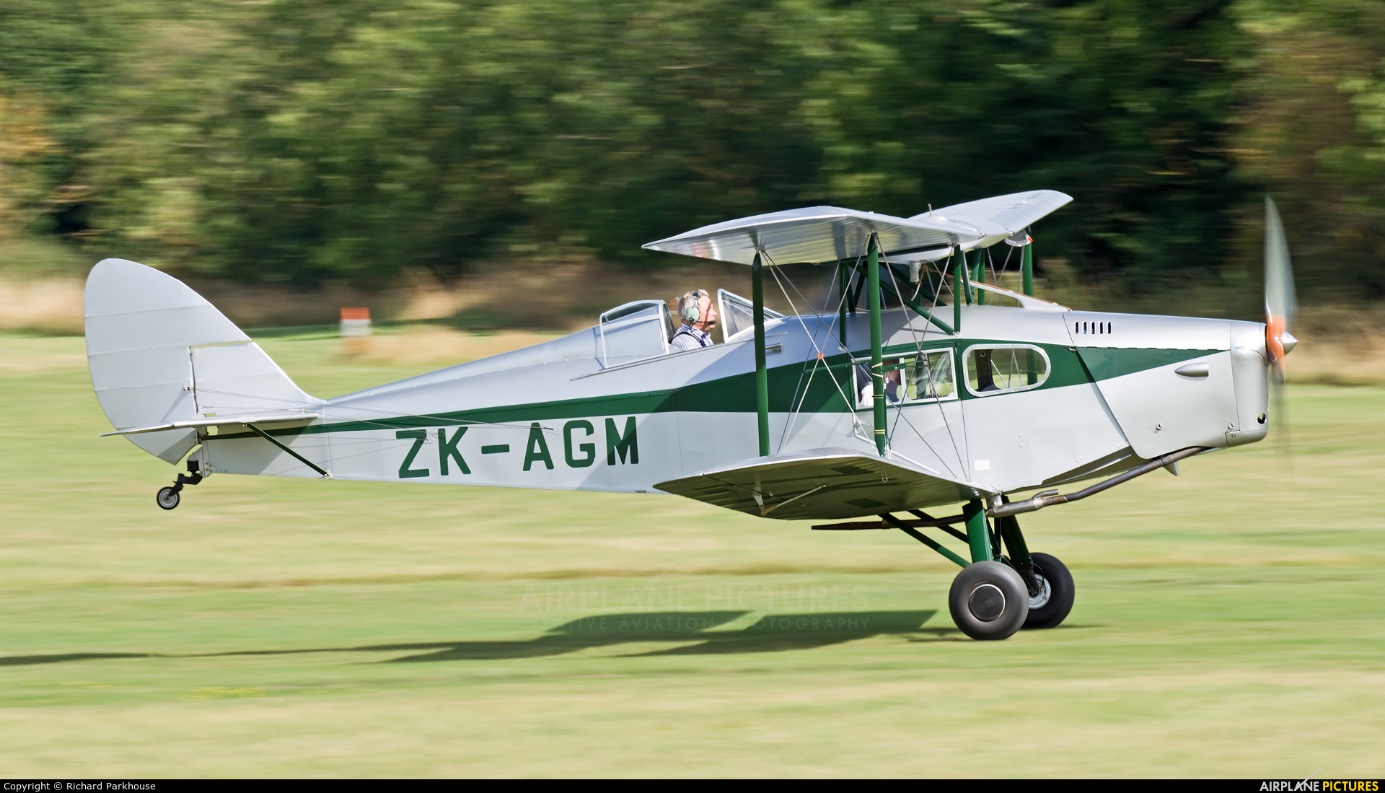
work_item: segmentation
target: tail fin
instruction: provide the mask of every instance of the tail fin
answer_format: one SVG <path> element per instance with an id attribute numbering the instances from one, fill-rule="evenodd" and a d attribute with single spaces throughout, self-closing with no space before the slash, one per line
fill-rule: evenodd
<path id="1" fill-rule="evenodd" d="M 206 300 L 178 280 L 149 267 L 121 259 L 104 259 L 93 268 L 86 282 L 84 313 L 87 353 L 92 382 L 102 408 L 117 431 L 145 430 L 125 437 L 149 453 L 175 464 L 199 442 L 195 423 L 220 416 L 283 411 L 312 411 L 323 403 L 300 390 L 263 350 Z M 184 423 L 175 429 L 149 430 L 173 423 Z"/>

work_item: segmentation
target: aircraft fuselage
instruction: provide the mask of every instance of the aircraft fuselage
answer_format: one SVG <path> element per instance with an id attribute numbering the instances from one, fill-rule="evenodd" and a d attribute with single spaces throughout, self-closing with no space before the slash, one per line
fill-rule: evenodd
<path id="1" fill-rule="evenodd" d="M 1007 493 L 1111 473 L 1186 447 L 1221 448 L 1260 440 L 1268 428 L 1263 323 L 977 305 L 962 308 L 961 334 L 946 334 L 907 308 L 882 312 L 884 358 L 893 389 L 886 408 L 888 453 L 949 479 L 969 481 L 985 492 Z M 674 354 L 634 344 L 615 356 L 599 327 L 524 349 L 329 400 L 308 426 L 271 431 L 277 440 L 341 479 L 636 492 L 652 492 L 655 484 L 758 456 L 753 337 Z M 836 316 L 773 319 L 766 327 L 771 454 L 830 447 L 875 454 L 868 374 L 868 317 L 855 313 L 839 328 Z M 248 432 L 203 436 L 196 457 L 206 471 L 317 477 L 316 473 Z"/>

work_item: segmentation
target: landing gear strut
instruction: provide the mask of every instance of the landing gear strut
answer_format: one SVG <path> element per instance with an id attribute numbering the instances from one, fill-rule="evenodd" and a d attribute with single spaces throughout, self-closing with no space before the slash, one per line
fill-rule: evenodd
<path id="1" fill-rule="evenodd" d="M 179 473 L 174 484 L 160 489 L 156 495 L 156 502 L 159 507 L 165 510 L 175 509 L 180 503 L 180 493 L 185 485 L 198 485 L 205 477 L 199 472 L 200 464 L 195 460 L 187 460 L 188 475 Z"/>
<path id="2" fill-rule="evenodd" d="M 991 528 L 981 501 L 972 501 L 964 505 L 962 516 L 966 525 L 966 536 L 972 560 L 954 580 L 949 597 L 949 607 L 955 623 L 962 632 L 976 640 L 999 640 L 1007 638 L 1024 626 L 1029 610 L 1029 598 L 1033 591 L 1030 581 L 1021 570 L 1030 566 L 1027 552 L 1019 535 L 1017 521 Z M 1009 559 L 1002 555 L 1002 539 L 1006 540 L 1012 555 L 1018 559 Z M 1020 538 L 1018 542 L 1010 541 L 1011 536 Z"/>
<path id="3" fill-rule="evenodd" d="M 813 526 L 820 530 L 899 529 L 964 568 L 953 581 L 949 596 L 949 609 L 958 629 L 975 640 L 998 640 L 1008 638 L 1022 628 L 1051 628 L 1060 625 L 1071 611 L 1076 590 L 1070 572 L 1060 560 L 1046 553 L 1030 553 L 1013 513 L 989 520 L 987 511 L 979 500 L 967 503 L 960 515 L 938 519 L 918 510 L 911 510 L 912 519 L 881 513 L 879 522 L 856 522 Z M 935 528 L 967 544 L 971 562 L 920 532 L 921 528 Z M 964 524 L 965 531 L 954 528 L 954 524 Z M 993 507 L 1005 502 L 1002 496 Z"/>

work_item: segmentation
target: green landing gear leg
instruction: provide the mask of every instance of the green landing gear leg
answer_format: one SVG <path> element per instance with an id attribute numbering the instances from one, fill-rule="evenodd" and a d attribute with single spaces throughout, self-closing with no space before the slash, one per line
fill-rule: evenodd
<path id="1" fill-rule="evenodd" d="M 1009 562 L 1022 579 L 1028 592 L 1028 613 L 1022 627 L 1032 629 L 1051 628 L 1061 624 L 1073 607 L 1075 596 L 1075 586 L 1070 572 L 1060 560 L 1048 554 L 1029 552 L 1016 518 L 1010 516 L 997 519 L 997 525 L 1005 547 L 1009 552 Z"/>
<path id="2" fill-rule="evenodd" d="M 1025 582 L 1014 569 L 999 559 L 982 502 L 975 500 L 966 504 L 963 510 L 972 563 L 963 569 L 954 580 L 949 597 L 949 607 L 955 623 L 970 638 L 981 640 L 998 640 L 1010 637 L 1024 625 L 1029 614 L 1030 597 Z"/>

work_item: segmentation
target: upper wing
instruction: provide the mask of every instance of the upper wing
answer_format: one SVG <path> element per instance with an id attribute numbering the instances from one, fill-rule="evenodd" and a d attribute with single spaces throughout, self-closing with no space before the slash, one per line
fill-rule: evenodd
<path id="1" fill-rule="evenodd" d="M 655 485 L 660 490 L 749 514 L 780 519 L 834 519 L 864 516 L 979 498 L 988 491 L 975 483 L 951 480 L 898 461 L 861 454 L 843 449 L 821 449 L 798 454 L 762 457 Z"/>
<path id="2" fill-rule="evenodd" d="M 644 248 L 734 263 L 751 264 L 758 252 L 768 255 L 763 264 L 824 263 L 866 255 L 869 236 L 876 235 L 881 253 L 890 259 L 927 260 L 950 254 L 954 245 L 965 250 L 993 245 L 1072 201 L 1071 197 L 1057 191 L 1038 190 L 966 202 L 906 218 L 828 206 L 786 210 L 713 224 L 647 244 Z"/>
<path id="3" fill-rule="evenodd" d="M 910 217 L 909 222 L 948 222 L 969 230 L 979 237 L 1004 237 L 1024 229 L 1073 200 L 1065 193 L 1049 190 L 1037 190 L 982 199 L 949 206 Z"/>
<path id="4" fill-rule="evenodd" d="M 972 229 L 943 219 L 912 220 L 893 216 L 827 206 L 819 206 L 758 215 L 706 226 L 672 237 L 646 244 L 644 248 L 734 263 L 751 264 L 759 251 L 770 257 L 764 264 L 819 263 L 858 257 L 866 254 L 871 233 L 877 235 L 881 252 L 888 255 L 943 248 L 979 238 Z"/>

